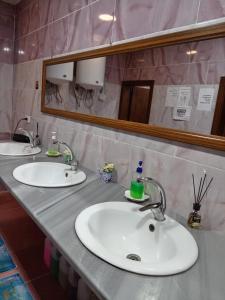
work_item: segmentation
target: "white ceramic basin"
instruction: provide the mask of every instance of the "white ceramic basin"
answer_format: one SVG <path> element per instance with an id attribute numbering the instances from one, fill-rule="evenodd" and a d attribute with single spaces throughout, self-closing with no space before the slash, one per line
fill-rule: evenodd
<path id="1" fill-rule="evenodd" d="M 41 148 L 37 147 L 32 148 L 29 143 L 10 142 L 0 142 L 0 155 L 11 156 L 26 156 L 33 155 L 37 154 L 41 152 Z"/>
<path id="2" fill-rule="evenodd" d="M 154 220 L 151 211 L 139 212 L 140 205 L 124 202 L 107 202 L 88 207 L 79 214 L 75 222 L 75 229 L 78 236 L 82 243 L 92 252 L 104 260 L 120 268 L 136 273 L 150 275 L 166 275 L 175 274 L 186 270 L 194 264 L 198 256 L 198 247 L 192 235 L 184 227 L 174 220 L 167 216 L 165 222 L 158 222 Z M 127 258 L 128 254 L 136 259 L 141 259 L 141 261 L 135 261 Z M 154 225 L 155 229 L 152 233 L 149 228 L 150 224 Z"/>
<path id="3" fill-rule="evenodd" d="M 33 162 L 35 163 L 30 163 L 22 165 L 14 169 L 13 175 L 16 180 L 25 184 L 40 187 L 63 187 L 75 185 L 81 183 L 86 180 L 86 176 L 84 172 L 79 170 L 75 171 L 71 171 L 67 172 L 70 166 L 65 164 L 60 163 L 48 162 Z"/>

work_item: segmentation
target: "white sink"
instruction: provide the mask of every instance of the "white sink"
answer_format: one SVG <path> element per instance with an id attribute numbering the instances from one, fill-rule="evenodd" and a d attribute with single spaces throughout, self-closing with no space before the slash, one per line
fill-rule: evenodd
<path id="1" fill-rule="evenodd" d="M 0 155 L 11 156 L 26 156 L 33 155 L 37 154 L 41 152 L 41 148 L 37 147 L 32 148 L 29 143 L 10 142 L 0 142 Z"/>
<path id="2" fill-rule="evenodd" d="M 30 163 L 22 165 L 14 169 L 13 174 L 14 178 L 18 181 L 25 184 L 33 186 L 42 187 L 61 187 L 72 186 L 81 183 L 86 180 L 86 176 L 84 172 L 79 170 L 75 171 L 67 171 L 71 167 L 68 165 L 60 163 L 48 162 L 33 162 L 35 163 Z"/>
<path id="3" fill-rule="evenodd" d="M 139 212 L 140 205 L 124 202 L 107 202 L 91 206 L 81 212 L 78 216 L 75 222 L 75 229 L 78 236 L 82 243 L 92 252 L 104 260 L 120 268 L 136 273 L 148 275 L 166 275 L 175 274 L 186 270 L 194 264 L 198 256 L 198 247 L 192 235 L 184 227 L 174 220 L 167 216 L 165 221 L 161 222 L 154 221 L 151 211 Z M 151 223 L 155 228 L 154 233 L 150 231 L 149 226 Z M 132 259 L 141 259 L 141 261 L 137 261 L 127 258 L 128 254 Z"/>

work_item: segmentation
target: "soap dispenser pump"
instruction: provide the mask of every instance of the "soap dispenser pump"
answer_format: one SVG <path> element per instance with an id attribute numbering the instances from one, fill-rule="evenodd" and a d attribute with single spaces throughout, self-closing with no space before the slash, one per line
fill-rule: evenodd
<path id="1" fill-rule="evenodd" d="M 139 161 L 138 164 L 136 171 L 136 173 L 134 177 L 131 182 L 130 191 L 130 195 L 135 199 L 142 199 L 142 198 L 144 194 L 144 184 L 138 180 L 142 177 L 143 167 L 143 161 Z"/>

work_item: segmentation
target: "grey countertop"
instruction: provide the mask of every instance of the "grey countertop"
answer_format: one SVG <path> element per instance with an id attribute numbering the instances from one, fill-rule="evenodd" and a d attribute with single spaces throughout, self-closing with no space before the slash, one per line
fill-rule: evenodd
<path id="1" fill-rule="evenodd" d="M 26 210 L 42 230 L 51 240 L 74 268 L 93 290 L 101 299 L 130 300 L 225 300 L 225 261 L 224 257 L 225 243 L 225 236 L 221 233 L 201 230 L 192 232 L 197 242 L 199 249 L 199 257 L 195 265 L 187 271 L 173 276 L 158 277 L 139 275 L 124 271 L 105 262 L 93 254 L 82 245 L 75 232 L 74 225 L 76 217 L 83 209 L 93 204 L 108 201 L 125 201 L 123 195 L 125 189 L 119 185 L 112 183 L 106 184 L 101 182 L 93 172 L 83 168 L 87 175 L 87 180 L 83 183 L 76 186 L 65 188 L 37 188 L 21 184 L 13 178 L 12 172 L 15 167 L 21 164 L 29 162 L 51 160 L 42 154 L 36 157 L 18 158 L 0 157 L 0 176 L 2 180 L 18 201 Z M 185 220 L 171 212 L 169 214 L 181 223 L 185 224 Z"/>

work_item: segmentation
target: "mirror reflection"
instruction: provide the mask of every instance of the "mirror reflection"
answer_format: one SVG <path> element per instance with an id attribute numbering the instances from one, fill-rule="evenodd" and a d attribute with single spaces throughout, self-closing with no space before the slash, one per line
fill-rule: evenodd
<path id="1" fill-rule="evenodd" d="M 225 56 L 225 48 L 220 38 L 205 41 L 193 42 L 132 52 L 53 65 L 48 65 L 46 70 L 45 107 L 66 111 L 75 112 L 101 117 L 131 121 L 141 123 L 158 125 L 162 127 L 185 130 L 185 131 L 206 134 L 218 134 L 223 135 L 224 129 L 223 118 L 215 124 L 214 114 L 218 97 L 218 91 L 223 89 L 225 69 L 218 72 L 210 72 L 218 58 L 218 54 Z M 219 101 L 223 103 L 223 97 Z"/>

